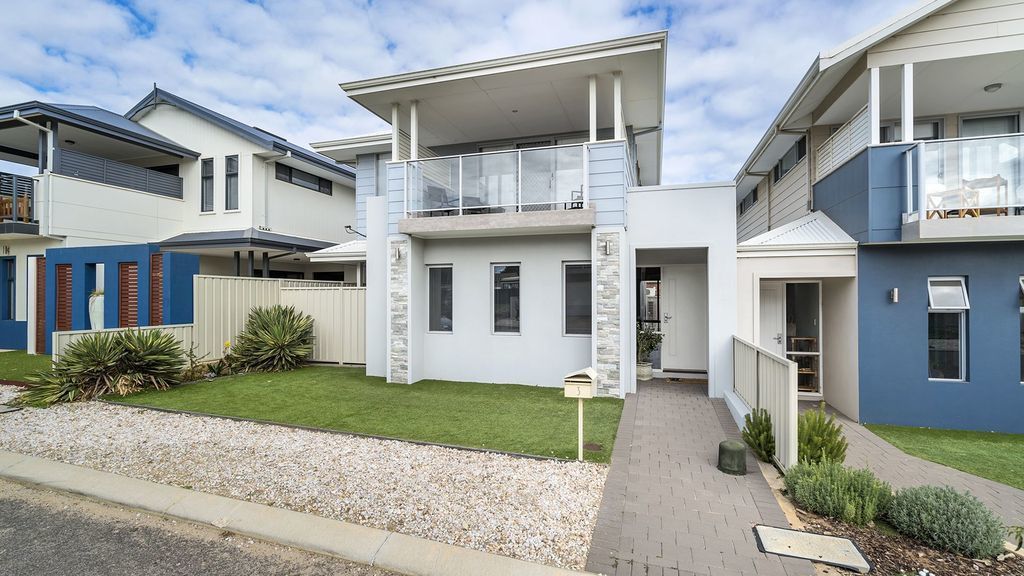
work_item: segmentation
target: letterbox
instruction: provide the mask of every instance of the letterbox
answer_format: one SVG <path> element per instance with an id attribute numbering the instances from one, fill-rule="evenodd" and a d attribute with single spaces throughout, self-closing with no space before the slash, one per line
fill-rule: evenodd
<path id="1" fill-rule="evenodd" d="M 593 398 L 595 392 L 596 382 L 596 372 L 591 366 L 583 369 L 573 372 L 565 376 L 564 383 L 565 397 L 585 399 Z"/>

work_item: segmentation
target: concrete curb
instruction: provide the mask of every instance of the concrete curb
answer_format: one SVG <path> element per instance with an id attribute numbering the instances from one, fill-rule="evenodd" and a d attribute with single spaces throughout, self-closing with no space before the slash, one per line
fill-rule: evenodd
<path id="1" fill-rule="evenodd" d="M 19 482 L 79 494 L 125 506 L 213 526 L 249 536 L 314 552 L 330 554 L 355 562 L 415 576 L 473 575 L 482 574 L 505 576 L 564 576 L 585 574 L 401 534 L 307 514 L 185 489 L 6 451 L 0 451 L 0 477 Z"/>

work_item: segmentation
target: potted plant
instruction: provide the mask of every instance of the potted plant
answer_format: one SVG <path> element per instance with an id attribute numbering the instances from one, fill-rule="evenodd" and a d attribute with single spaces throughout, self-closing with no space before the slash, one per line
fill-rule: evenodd
<path id="1" fill-rule="evenodd" d="M 664 336 L 663 334 L 652 329 L 643 322 L 637 323 L 637 334 L 636 338 L 637 354 L 636 375 L 637 379 L 645 381 L 652 379 L 653 375 L 652 366 L 650 360 L 651 353 L 660 345 Z"/>
<path id="2" fill-rule="evenodd" d="M 99 330 L 104 328 L 104 291 L 96 289 L 90 293 L 88 306 L 90 323 L 92 330 Z"/>

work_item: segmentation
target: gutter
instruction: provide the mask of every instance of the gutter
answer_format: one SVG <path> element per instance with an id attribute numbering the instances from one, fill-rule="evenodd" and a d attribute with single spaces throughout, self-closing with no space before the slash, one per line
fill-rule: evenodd
<path id="1" fill-rule="evenodd" d="M 21 116 L 20 110 L 16 109 L 12 111 L 12 118 L 17 121 L 29 126 L 34 127 L 39 130 L 45 132 L 47 136 L 46 172 L 52 172 L 53 166 L 53 152 L 54 146 L 52 129 L 26 119 Z"/>

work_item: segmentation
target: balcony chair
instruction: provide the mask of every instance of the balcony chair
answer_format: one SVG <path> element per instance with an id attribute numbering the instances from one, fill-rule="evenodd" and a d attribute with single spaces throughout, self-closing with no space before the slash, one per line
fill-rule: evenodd
<path id="1" fill-rule="evenodd" d="M 997 174 L 991 177 L 985 177 L 962 181 L 962 186 L 964 190 L 973 194 L 975 198 L 976 206 L 980 205 L 979 199 L 981 191 L 994 188 L 996 192 L 996 201 L 994 206 L 985 208 L 985 210 L 990 210 L 996 215 L 1009 215 L 1008 187 L 1008 181 Z M 976 209 L 975 217 L 980 214 L 980 209 Z"/>
<path id="2" fill-rule="evenodd" d="M 444 187 L 440 186 L 428 185 L 426 188 L 426 206 L 428 211 L 425 213 L 429 216 L 434 216 L 439 212 L 445 215 L 449 215 L 458 210 L 459 206 L 457 198 L 453 200 L 448 196 L 448 190 Z"/>

